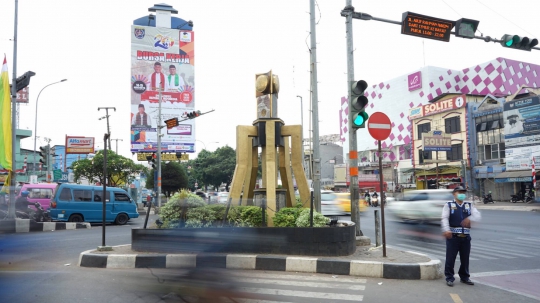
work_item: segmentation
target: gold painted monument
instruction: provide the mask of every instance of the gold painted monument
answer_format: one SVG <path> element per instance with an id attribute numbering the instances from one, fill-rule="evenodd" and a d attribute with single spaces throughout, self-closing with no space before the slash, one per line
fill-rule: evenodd
<path id="1" fill-rule="evenodd" d="M 296 202 L 291 170 L 291 165 L 294 174 L 302 203 L 305 207 L 309 207 L 310 197 L 310 192 L 303 167 L 301 134 L 303 126 L 299 125 L 286 126 L 282 120 L 277 117 L 279 82 L 278 76 L 270 72 L 256 75 L 256 119 L 251 126 L 237 125 L 236 165 L 230 192 L 233 204 L 247 205 L 253 203 L 258 167 L 258 151 L 261 146 L 262 187 L 266 192 L 266 200 L 268 219 L 268 226 L 273 226 L 273 218 L 278 208 L 276 192 L 277 188 L 278 168 L 282 183 L 282 188 L 286 190 L 286 206 L 291 207 Z"/>

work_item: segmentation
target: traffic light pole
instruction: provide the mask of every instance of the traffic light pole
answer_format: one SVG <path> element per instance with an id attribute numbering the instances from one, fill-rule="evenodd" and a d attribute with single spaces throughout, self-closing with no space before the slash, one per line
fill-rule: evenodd
<path id="1" fill-rule="evenodd" d="M 320 185 L 321 169 L 320 156 L 319 133 L 318 104 L 318 90 L 316 56 L 316 36 L 315 13 L 315 0 L 310 0 L 310 31 L 311 45 L 310 49 L 311 57 L 311 66 L 312 64 L 311 73 L 312 106 L 313 136 L 313 155 L 314 159 L 313 164 L 313 181 L 314 201 L 315 209 L 319 212 L 321 212 L 321 189 Z"/>
<path id="2" fill-rule="evenodd" d="M 357 138 L 356 133 L 356 128 L 353 127 L 353 116 L 354 114 L 352 110 L 352 87 L 350 83 L 354 82 L 353 34 L 352 20 L 352 16 L 354 9 L 352 6 L 352 0 L 346 0 L 346 6 L 342 13 L 342 14 L 346 13 L 346 31 L 347 53 L 347 75 L 348 97 L 348 109 L 349 107 L 348 120 L 349 146 L 349 170 L 350 180 L 349 189 L 351 197 L 351 220 L 355 223 L 356 231 L 356 236 L 363 236 L 360 226 L 359 203 L 358 166 Z"/>

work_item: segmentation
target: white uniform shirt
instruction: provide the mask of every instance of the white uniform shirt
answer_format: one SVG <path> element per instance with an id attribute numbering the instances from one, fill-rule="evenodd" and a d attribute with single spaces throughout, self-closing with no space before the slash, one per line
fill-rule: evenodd
<path id="1" fill-rule="evenodd" d="M 450 231 L 449 218 L 450 214 L 450 210 L 448 204 L 449 203 L 445 203 L 442 211 L 441 228 L 443 232 Z M 476 222 L 481 220 L 481 215 L 479 211 L 476 208 L 473 203 L 469 203 L 471 204 L 471 215 L 467 217 L 471 221 L 476 221 Z M 457 204 L 456 200 L 455 200 L 451 202 Z"/>

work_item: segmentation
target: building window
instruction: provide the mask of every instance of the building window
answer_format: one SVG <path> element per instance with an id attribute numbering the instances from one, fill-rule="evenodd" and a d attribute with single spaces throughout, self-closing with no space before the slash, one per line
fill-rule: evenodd
<path id="1" fill-rule="evenodd" d="M 428 123 L 421 124 L 417 125 L 417 130 L 418 134 L 417 138 L 420 139 L 422 139 L 422 133 L 426 133 L 430 131 L 431 129 L 429 121 Z"/>
<path id="2" fill-rule="evenodd" d="M 456 144 L 451 146 L 451 151 L 447 151 L 446 154 L 447 160 L 455 161 L 464 159 L 463 158 L 463 153 L 462 144 Z"/>
<path id="3" fill-rule="evenodd" d="M 427 151 L 419 150 L 419 164 L 423 164 L 424 162 L 424 160 L 431 160 L 432 158 L 432 153 L 431 151 Z"/>
<path id="4" fill-rule="evenodd" d="M 492 144 L 481 146 L 479 147 L 479 151 L 478 158 L 482 160 L 494 160 L 498 159 L 505 158 L 505 147 L 504 143 L 500 143 L 496 144 Z"/>
<path id="5" fill-rule="evenodd" d="M 460 117 L 458 116 L 446 119 L 445 120 L 445 132 L 450 134 L 453 133 L 457 133 L 461 131 L 460 122 Z"/>

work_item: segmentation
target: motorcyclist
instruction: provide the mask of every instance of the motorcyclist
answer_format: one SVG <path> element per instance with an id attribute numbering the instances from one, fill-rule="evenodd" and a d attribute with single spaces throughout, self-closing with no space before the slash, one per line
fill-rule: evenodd
<path id="1" fill-rule="evenodd" d="M 366 190 L 365 195 L 365 197 L 364 195 L 366 202 L 367 200 L 368 205 L 371 206 L 371 198 L 369 193 L 370 192 Z"/>
<path id="2" fill-rule="evenodd" d="M 30 205 L 35 205 L 35 203 L 34 202 L 30 202 L 28 199 L 29 192 L 27 191 L 22 191 L 20 197 L 18 197 L 15 201 L 15 205 L 16 211 L 18 211 L 23 212 L 27 214 L 29 218 L 33 218 L 35 213 L 35 211 L 27 207 Z"/>
<path id="3" fill-rule="evenodd" d="M 372 198 L 375 199 L 379 198 L 378 197 L 378 195 L 376 191 L 372 194 Z M 376 205 L 375 202 L 373 203 L 375 207 L 379 205 L 377 204 L 379 203 L 377 200 L 376 204 L 377 203 Z"/>

